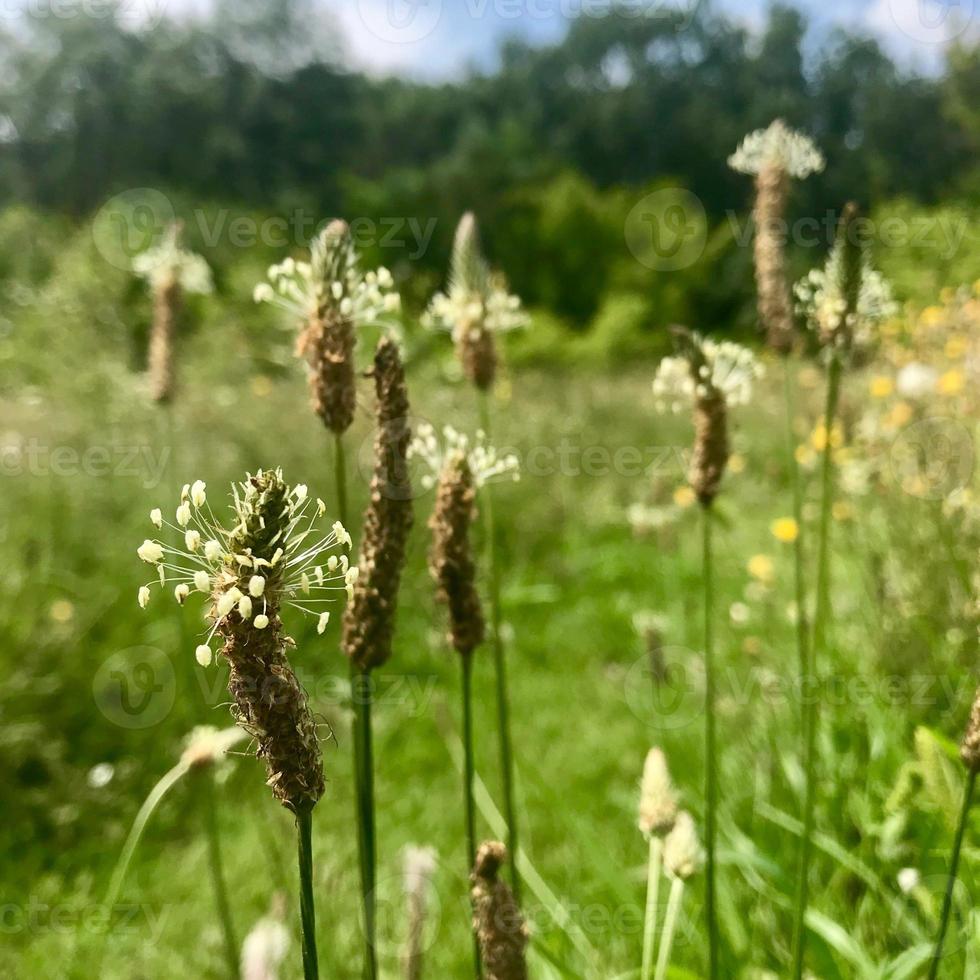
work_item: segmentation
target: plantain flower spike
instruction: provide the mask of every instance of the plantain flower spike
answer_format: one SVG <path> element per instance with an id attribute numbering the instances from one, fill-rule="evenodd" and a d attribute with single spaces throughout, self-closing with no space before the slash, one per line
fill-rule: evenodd
<path id="1" fill-rule="evenodd" d="M 845 355 L 853 351 L 864 351 L 873 346 L 876 338 L 876 328 L 898 311 L 889 283 L 872 265 L 866 248 L 858 241 L 857 228 L 858 208 L 852 202 L 844 208 L 835 242 L 824 268 L 813 270 L 795 286 L 799 310 L 825 350 L 837 354 Z"/>
<path id="2" fill-rule="evenodd" d="M 680 327 L 673 330 L 680 356 L 663 358 L 652 385 L 658 408 L 679 411 L 685 402 L 693 404 L 695 437 L 688 475 L 689 482 L 702 506 L 709 506 L 717 495 L 729 455 L 727 424 L 728 408 L 749 403 L 754 382 L 763 375 L 762 365 L 750 350 L 732 342 L 716 342 Z"/>
<path id="3" fill-rule="evenodd" d="M 673 829 L 667 834 L 664 845 L 664 866 L 670 876 L 685 881 L 700 871 L 703 865 L 704 857 L 693 819 L 687 811 L 680 811 L 677 816 Z"/>
<path id="4" fill-rule="evenodd" d="M 493 335 L 525 327 L 529 320 L 522 310 L 519 298 L 508 293 L 505 280 L 490 269 L 482 255 L 475 216 L 468 211 L 460 221 L 456 231 L 451 259 L 448 290 L 434 296 L 422 322 L 430 328 L 448 330 L 452 336 L 464 374 L 479 390 L 486 391 L 491 387 L 496 376 L 497 354 Z"/>
<path id="5" fill-rule="evenodd" d="M 980 774 L 980 689 L 978 689 L 972 708 L 971 714 L 961 746 L 960 752 L 962 761 L 969 771 Z"/>
<path id="6" fill-rule="evenodd" d="M 313 408 L 329 430 L 338 435 L 343 434 L 352 423 L 356 407 L 356 368 L 354 358 L 357 328 L 374 323 L 393 329 L 395 316 L 400 309 L 400 300 L 389 271 L 385 267 L 364 272 L 347 222 L 338 219 L 331 222 L 312 240 L 310 262 L 298 262 L 290 257 L 268 269 L 268 281 L 257 284 L 253 295 L 256 302 L 267 302 L 289 312 L 300 325 L 296 353 L 307 361 Z"/>
<path id="7" fill-rule="evenodd" d="M 283 805 L 295 811 L 313 806 L 323 792 L 324 782 L 316 722 L 286 654 L 293 642 L 284 632 L 280 614 L 286 605 L 313 616 L 321 633 L 330 615 L 323 607 L 339 592 L 351 592 L 357 580 L 357 567 L 349 568 L 347 556 L 336 551 L 351 544 L 349 534 L 339 523 L 320 529 L 326 505 L 309 497 L 306 485 L 288 486 L 279 470 L 259 471 L 232 488 L 232 521 L 228 527 L 217 522 L 210 505 L 203 480 L 184 486 L 173 524 L 154 510 L 150 520 L 182 539 L 177 547 L 149 538 L 136 550 L 140 559 L 154 567 L 158 577 L 140 587 L 140 605 L 147 606 L 152 587 L 169 588 L 173 582 L 178 603 L 197 593 L 206 597 L 211 625 L 206 642 L 198 645 L 194 656 L 203 667 L 212 663 L 211 642 L 217 634 L 223 641 L 221 652 L 230 667 L 228 684 L 235 720 L 257 742 L 257 756 L 265 761 L 271 791 Z"/>
<path id="8" fill-rule="evenodd" d="M 665 755 L 660 748 L 650 748 L 645 760 L 640 793 L 638 827 L 646 835 L 663 837 L 673 828 L 678 812 L 677 796 L 669 772 Z"/>
<path id="9" fill-rule="evenodd" d="M 375 469 L 372 479 L 369 504 L 365 514 L 357 577 L 351 599 L 344 612 L 342 647 L 345 653 L 361 671 L 368 671 L 384 664 L 391 656 L 396 603 L 408 538 L 413 522 L 411 484 L 408 469 L 408 450 L 411 437 L 408 396 L 403 367 L 397 345 L 385 336 L 377 345 L 373 373 L 377 396 L 377 423 L 375 441 Z"/>
<path id="10" fill-rule="evenodd" d="M 175 387 L 175 362 L 174 347 L 177 322 L 185 293 L 210 293 L 213 289 L 211 270 L 203 258 L 180 247 L 181 223 L 173 222 L 160 245 L 142 252 L 133 260 L 133 272 L 148 281 L 153 297 L 153 314 L 148 353 L 148 374 L 151 397 L 158 402 L 166 402 L 172 399 Z"/>
<path id="11" fill-rule="evenodd" d="M 802 179 L 824 168 L 824 158 L 809 138 L 789 128 L 778 118 L 766 130 L 758 130 L 747 135 L 728 162 L 737 171 L 755 176 L 756 193 L 753 214 L 755 228 L 754 255 L 759 317 L 769 345 L 779 353 L 789 353 L 793 343 L 793 314 L 791 293 L 786 271 L 784 218 L 790 178 Z"/>
<path id="12" fill-rule="evenodd" d="M 429 559 L 430 572 L 437 586 L 437 600 L 447 607 L 449 615 L 448 640 L 455 650 L 466 658 L 484 641 L 485 623 L 475 581 L 476 575 L 469 534 L 475 515 L 476 490 L 473 472 L 466 455 L 458 449 L 449 454 L 443 465 L 437 486 L 435 507 L 430 522 L 433 538 Z"/>
<path id="13" fill-rule="evenodd" d="M 480 844 L 471 876 L 473 910 L 473 926 L 481 951 L 485 980 L 528 980 L 525 953 L 528 942 L 528 930 L 510 887 L 498 877 L 498 872 L 508 857 L 505 845 L 494 840 Z"/>

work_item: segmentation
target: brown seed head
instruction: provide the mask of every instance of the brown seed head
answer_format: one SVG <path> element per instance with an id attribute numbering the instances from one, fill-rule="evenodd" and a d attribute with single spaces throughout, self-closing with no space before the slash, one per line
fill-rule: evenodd
<path id="1" fill-rule="evenodd" d="M 231 666 L 228 687 L 235 702 L 233 714 L 240 725 L 256 739 L 258 757 L 264 759 L 273 795 L 285 806 L 293 811 L 314 806 L 324 791 L 324 777 L 316 724 L 305 695 L 287 659 L 286 650 L 291 641 L 284 635 L 279 614 L 282 580 L 282 562 L 268 568 L 264 596 L 269 624 L 260 630 L 233 610 L 220 621 L 219 631 L 225 640 L 222 652 Z M 250 478 L 254 494 L 242 505 L 239 523 L 229 537 L 230 551 L 271 562 L 284 537 L 288 523 L 287 486 L 278 472 L 263 471 Z M 220 582 L 219 590 L 224 592 L 230 583 Z"/>
<path id="2" fill-rule="evenodd" d="M 472 887 L 471 894 L 474 912 L 473 927 L 480 946 L 486 980 L 526 980 L 528 974 L 525 959 L 525 952 L 528 942 L 528 930 L 516 901 L 508 885 L 498 878 L 499 869 L 507 860 L 507 849 L 501 842 L 487 841 L 479 847 L 471 877 Z"/>
<path id="3" fill-rule="evenodd" d="M 466 377 L 482 392 L 491 388 L 495 379 L 497 366 L 497 356 L 493 335 L 479 322 L 466 322 L 457 327 L 456 340 L 457 354 Z"/>
<path id="4" fill-rule="evenodd" d="M 328 429 L 338 435 L 343 434 L 353 422 L 356 406 L 356 381 L 354 357 L 355 333 L 351 315 L 341 312 L 342 296 L 338 298 L 331 290 L 332 283 L 345 283 L 345 272 L 353 247 L 348 225 L 343 220 L 334 220 L 314 243 L 311 255 L 313 274 L 321 285 L 318 301 L 297 341 L 297 355 L 305 358 L 309 367 L 309 380 L 313 407 Z"/>
<path id="5" fill-rule="evenodd" d="M 447 605 L 449 613 L 449 642 L 460 653 L 467 657 L 484 639 L 485 624 L 475 581 L 475 567 L 470 548 L 469 531 L 475 513 L 475 490 L 472 472 L 464 454 L 456 451 L 447 458 L 437 485 L 435 509 L 429 523 L 434 536 L 429 560 L 430 572 L 437 584 L 437 600 Z"/>
<path id="6" fill-rule="evenodd" d="M 754 209 L 755 234 L 754 251 L 759 317 L 769 345 L 778 353 L 787 354 L 792 350 L 794 338 L 791 295 L 786 273 L 783 219 L 789 180 L 784 168 L 776 165 L 762 167 L 756 178 L 756 197 Z"/>
<path id="7" fill-rule="evenodd" d="M 980 689 L 978 689 L 973 705 L 969 722 L 961 746 L 961 757 L 965 765 L 971 772 L 980 773 Z"/>
<path id="8" fill-rule="evenodd" d="M 375 471 L 372 479 L 370 502 L 365 512 L 358 576 L 351 599 L 344 612 L 342 645 L 345 653 L 363 672 L 382 665 L 390 658 L 397 597 L 408 537 L 413 521 L 407 450 L 411 436 L 408 397 L 403 368 L 396 343 L 383 337 L 377 347 L 373 372 L 377 395 L 377 425 L 375 443 Z"/>

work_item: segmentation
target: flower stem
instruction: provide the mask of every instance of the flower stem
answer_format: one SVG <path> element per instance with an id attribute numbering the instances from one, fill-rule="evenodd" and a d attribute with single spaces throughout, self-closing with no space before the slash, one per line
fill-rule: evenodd
<path id="1" fill-rule="evenodd" d="M 650 836 L 649 847 L 648 872 L 643 949 L 641 971 L 641 980 L 650 980 L 654 963 L 655 941 L 659 899 L 659 887 L 662 863 L 663 839 L 657 834 Z"/>
<path id="2" fill-rule="evenodd" d="M 104 902 L 108 924 L 98 947 L 93 975 L 97 976 L 101 975 L 102 962 L 111 924 L 112 916 L 120 895 L 123 883 L 133 856 L 149 820 L 156 808 L 167 793 L 188 770 L 187 764 L 181 761 L 167 772 L 153 787 L 140 808 L 138 812 L 115 865 Z"/>
<path id="3" fill-rule="evenodd" d="M 475 811 L 473 790 L 475 770 L 473 746 L 472 693 L 472 655 L 463 655 L 462 660 L 462 682 L 461 691 L 463 726 L 464 766 L 464 806 L 466 825 L 467 849 L 467 867 L 465 880 L 469 881 L 470 874 L 475 863 L 476 846 Z M 482 974 L 481 959 L 478 941 L 474 933 L 474 963 L 476 980 L 480 980 Z"/>
<path id="4" fill-rule="evenodd" d="M 302 935 L 302 952 L 304 975 L 304 980 L 318 980 L 319 975 L 315 933 L 315 910 L 313 886 L 312 853 L 312 806 L 308 805 L 299 809 L 296 814 L 298 837 L 298 855 L 300 886 L 300 904 Z"/>
<path id="5" fill-rule="evenodd" d="M 954 891 L 961 849 L 972 801 L 977 776 L 977 772 L 971 769 L 968 774 L 959 820 L 955 834 L 949 874 L 941 913 L 939 930 L 927 980 L 936 980 L 942 956 L 942 951 L 951 912 Z"/>
<path id="6" fill-rule="evenodd" d="M 235 936 L 223 867 L 220 842 L 214 774 L 210 766 L 208 771 L 201 773 L 200 783 L 208 848 L 209 867 L 218 918 L 221 925 L 229 974 L 232 980 L 237 980 L 239 973 L 238 945 Z"/>
<path id="7" fill-rule="evenodd" d="M 829 597 L 829 531 L 833 493 L 833 453 L 832 436 L 839 398 L 842 366 L 839 358 L 832 353 L 827 368 L 827 386 L 824 416 L 824 442 L 821 472 L 821 509 L 818 533 L 817 570 L 817 590 L 813 629 L 813 641 L 809 655 L 805 689 L 801 691 L 803 720 L 805 790 L 803 805 L 803 824 L 793 930 L 793 977 L 798 980 L 803 976 L 805 956 L 805 915 L 808 902 L 809 875 L 815 812 L 816 782 L 816 734 L 818 723 L 818 655 L 825 653 L 827 612 Z"/>
<path id="8" fill-rule="evenodd" d="M 492 487 L 486 486 L 482 501 L 485 525 L 489 596 L 491 616 L 491 640 L 494 660 L 499 752 L 502 777 L 504 814 L 507 824 L 508 850 L 511 855 L 516 855 L 520 846 L 514 799 L 513 756 L 506 658 L 501 632 L 502 617 Z M 481 424 L 488 440 L 491 438 L 489 397 L 484 391 L 479 397 Z M 520 877 L 516 859 L 510 862 L 514 898 L 520 903 Z"/>
<path id="9" fill-rule="evenodd" d="M 351 663 L 351 691 L 354 710 L 353 731 L 354 758 L 357 804 L 357 815 L 365 941 L 365 954 L 364 975 L 369 980 L 375 980 L 377 973 L 376 946 L 376 862 L 377 858 L 375 825 L 372 726 L 371 716 L 372 694 L 370 673 L 359 669 Z"/>
<path id="10" fill-rule="evenodd" d="M 359 865 L 365 945 L 363 973 L 366 980 L 375 980 L 377 973 L 376 946 L 376 843 L 374 809 L 374 795 L 371 702 L 372 694 L 370 673 L 359 670 L 352 661 L 350 668 L 351 698 L 353 711 L 352 732 L 352 750 Z M 346 460 L 342 434 L 334 434 L 335 483 L 339 520 L 349 529 Z"/>
<path id="11" fill-rule="evenodd" d="M 718 976 L 719 944 L 716 887 L 716 826 L 717 794 L 716 725 L 716 685 L 714 655 L 713 622 L 714 591 L 712 541 L 712 516 L 711 504 L 702 507 L 703 549 L 705 690 L 705 796 L 706 818 L 706 912 L 709 936 L 709 977 L 713 980 Z"/>
<path id="12" fill-rule="evenodd" d="M 684 890 L 684 881 L 680 878 L 673 878 L 671 885 L 660 947 L 655 976 L 655 980 L 666 980 L 676 926 Z"/>

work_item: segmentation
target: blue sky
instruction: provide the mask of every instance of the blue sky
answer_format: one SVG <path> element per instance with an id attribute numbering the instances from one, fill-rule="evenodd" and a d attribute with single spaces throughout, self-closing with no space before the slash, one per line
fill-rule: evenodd
<path id="1" fill-rule="evenodd" d="M 451 77 L 472 63 L 491 68 L 499 39 L 513 33 L 537 43 L 555 42 L 563 35 L 571 16 L 594 16 L 606 10 L 613 0 L 321 0 L 343 27 L 349 61 L 372 72 L 405 74 L 432 79 Z M 799 0 L 799 4 L 810 18 L 817 37 L 839 24 L 874 35 L 903 63 L 928 71 L 935 67 L 949 38 L 967 31 L 975 36 L 980 15 L 980 0 Z M 665 5 L 689 9 L 690 4 L 707 2 L 753 28 L 764 22 L 769 0 L 620 0 L 636 17 Z"/>

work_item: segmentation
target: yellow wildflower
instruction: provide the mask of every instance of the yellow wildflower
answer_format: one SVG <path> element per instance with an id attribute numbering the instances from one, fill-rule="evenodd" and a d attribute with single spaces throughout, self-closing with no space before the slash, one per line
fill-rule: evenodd
<path id="1" fill-rule="evenodd" d="M 894 381 L 888 376 L 879 375 L 872 378 L 869 386 L 869 390 L 872 397 L 878 399 L 887 398 L 894 390 Z"/>
<path id="2" fill-rule="evenodd" d="M 772 559 L 769 555 L 763 554 L 756 554 L 750 558 L 747 564 L 747 570 L 752 577 L 763 583 L 768 584 L 772 582 L 774 578 L 774 564 Z"/>
<path id="3" fill-rule="evenodd" d="M 674 503 L 679 507 L 686 508 L 692 505 L 695 501 L 695 494 L 691 487 L 687 486 L 683 486 L 676 489 L 673 495 Z"/>
<path id="4" fill-rule="evenodd" d="M 779 541 L 783 543 L 792 543 L 797 539 L 799 532 L 799 528 L 796 520 L 791 517 L 781 517 L 772 522 L 771 527 L 771 531 L 774 537 Z"/>
<path id="5" fill-rule="evenodd" d="M 937 383 L 937 389 L 940 394 L 945 395 L 955 395 L 959 393 L 963 390 L 965 384 L 965 380 L 963 372 L 957 369 L 951 369 L 943 374 L 939 379 Z"/>

